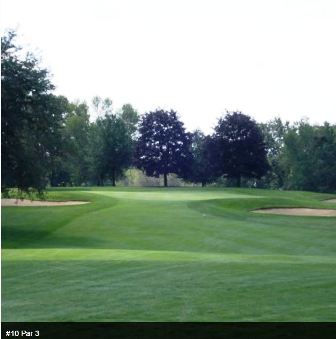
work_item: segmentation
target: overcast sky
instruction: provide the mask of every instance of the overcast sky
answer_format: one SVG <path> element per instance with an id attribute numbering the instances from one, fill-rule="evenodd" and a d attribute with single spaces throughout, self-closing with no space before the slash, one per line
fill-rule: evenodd
<path id="1" fill-rule="evenodd" d="M 17 29 L 22 42 L 42 58 L 44 66 L 49 68 L 58 92 L 72 100 L 77 99 L 90 101 L 94 95 L 112 98 L 115 110 L 125 103 L 130 103 L 141 113 L 160 107 L 177 110 L 189 130 L 200 128 L 208 133 L 215 124 L 218 117 L 227 110 L 238 110 L 250 115 L 258 121 L 266 121 L 275 116 L 294 121 L 306 116 L 314 123 L 328 121 L 336 124 L 336 0 L 328 0 L 176 0 L 2 0 L 2 31 L 9 27 Z"/>

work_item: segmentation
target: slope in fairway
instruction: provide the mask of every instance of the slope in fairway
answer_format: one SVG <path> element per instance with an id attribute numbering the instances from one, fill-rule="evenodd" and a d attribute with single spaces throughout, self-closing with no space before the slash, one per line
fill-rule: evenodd
<path id="1" fill-rule="evenodd" d="M 105 188 L 86 190 L 54 190 L 49 193 L 50 198 L 57 200 L 84 200 L 92 203 L 80 206 L 48 207 L 6 207 L 2 209 L 2 288 L 2 321 L 336 321 L 336 218 L 300 217 L 254 214 L 251 210 L 268 207 L 295 207 L 326 208 L 324 200 L 333 196 L 304 192 L 280 192 L 261 190 L 197 189 L 176 188 L 166 189 Z M 327 208 L 336 208 L 329 203 Z"/>

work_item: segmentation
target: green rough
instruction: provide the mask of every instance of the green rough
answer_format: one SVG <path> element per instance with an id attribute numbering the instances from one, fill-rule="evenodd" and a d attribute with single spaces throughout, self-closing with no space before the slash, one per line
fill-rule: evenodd
<path id="1" fill-rule="evenodd" d="M 2 209 L 2 321 L 336 321 L 336 218 L 283 216 L 254 214 L 251 210 L 263 207 L 303 207 L 336 208 L 334 204 L 321 201 L 334 196 L 307 192 L 287 192 L 245 189 L 155 188 L 79 188 L 48 191 L 49 200 L 90 200 L 88 205 L 57 207 L 7 207 Z"/>

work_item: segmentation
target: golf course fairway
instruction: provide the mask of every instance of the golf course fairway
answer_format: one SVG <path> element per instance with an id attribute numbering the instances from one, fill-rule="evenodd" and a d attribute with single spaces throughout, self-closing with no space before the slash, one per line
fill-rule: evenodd
<path id="1" fill-rule="evenodd" d="M 329 321 L 336 321 L 336 217 L 294 216 L 251 213 L 258 208 L 321 208 L 336 209 L 336 203 L 323 201 L 335 199 L 335 195 L 304 192 L 291 192 L 254 189 L 194 188 L 138 188 L 84 187 L 48 190 L 47 199 L 57 201 L 73 200 L 91 202 L 83 205 L 34 207 L 14 206 L 2 208 L 2 321 L 84 321 Z"/>

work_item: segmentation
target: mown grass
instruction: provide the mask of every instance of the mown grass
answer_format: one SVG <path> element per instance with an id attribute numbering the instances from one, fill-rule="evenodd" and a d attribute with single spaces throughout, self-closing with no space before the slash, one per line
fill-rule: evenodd
<path id="1" fill-rule="evenodd" d="M 2 209 L 2 321 L 336 321 L 336 217 L 300 217 L 256 214 L 249 212 L 257 208 L 282 206 L 291 207 L 336 208 L 336 204 L 327 204 L 322 201 L 334 196 L 307 192 L 285 192 L 247 189 L 191 188 L 79 188 L 48 191 L 48 200 L 88 200 L 91 204 L 76 206 L 54 207 L 7 207 Z"/>

